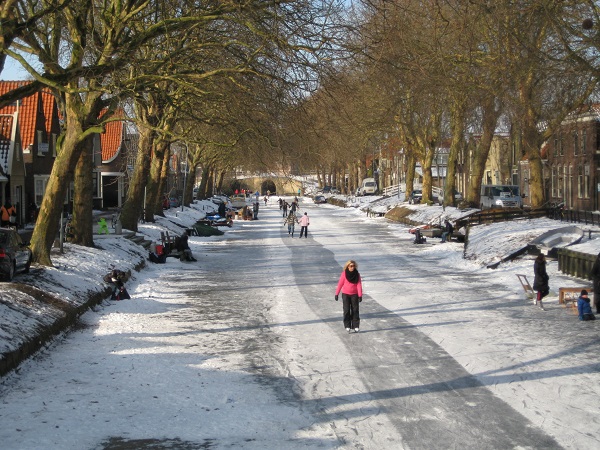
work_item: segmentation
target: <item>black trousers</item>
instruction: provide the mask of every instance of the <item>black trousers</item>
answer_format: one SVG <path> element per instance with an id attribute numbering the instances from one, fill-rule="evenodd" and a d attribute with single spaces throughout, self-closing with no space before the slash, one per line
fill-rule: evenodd
<path id="1" fill-rule="evenodd" d="M 351 295 L 342 293 L 343 307 L 343 315 L 344 327 L 353 329 L 360 327 L 359 306 L 358 295 L 355 294 Z"/>
<path id="2" fill-rule="evenodd" d="M 304 235 L 306 239 L 307 237 L 307 226 L 301 226 L 300 234 L 300 238 Z"/>

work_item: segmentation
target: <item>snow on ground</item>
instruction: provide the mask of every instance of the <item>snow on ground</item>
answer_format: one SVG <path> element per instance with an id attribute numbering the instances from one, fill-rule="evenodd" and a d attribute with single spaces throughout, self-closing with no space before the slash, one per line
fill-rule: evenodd
<path id="1" fill-rule="evenodd" d="M 447 299 L 447 310 L 430 310 L 417 271 L 412 278 L 401 278 L 401 294 L 394 294 L 395 285 L 376 282 L 388 276 L 376 270 L 376 255 L 361 254 L 361 264 L 371 268 L 365 279 L 365 290 L 390 310 L 396 311 L 442 346 L 495 393 L 516 409 L 527 403 L 537 403 L 532 412 L 522 408 L 530 420 L 543 427 L 544 408 L 551 408 L 544 400 L 556 388 L 545 379 L 556 372 L 566 380 L 598 372 L 597 368 L 586 369 L 577 361 L 582 355 L 576 354 L 564 361 L 556 356 L 541 358 L 541 352 L 561 354 L 560 342 L 532 342 L 514 341 L 530 327 L 536 336 L 543 335 L 544 321 L 532 311 L 518 312 L 517 330 L 509 329 L 516 321 L 503 320 L 503 314 L 514 314 L 514 300 L 523 298 L 523 291 L 514 274 L 525 273 L 533 280 L 531 256 L 502 264 L 495 270 L 485 268 L 545 232 L 565 225 L 548 219 L 531 219 L 474 227 L 469 235 L 468 258 L 464 259 L 462 246 L 457 244 L 431 245 L 415 248 L 415 256 L 437 262 L 440 268 L 440 284 L 426 286 L 430 295 Z M 190 288 L 186 285 L 159 287 L 156 283 L 157 267 L 136 272 L 132 269 L 146 256 L 144 250 L 121 237 L 110 235 L 96 237 L 97 250 L 66 244 L 64 254 L 53 253 L 54 268 L 33 268 L 30 275 L 21 275 L 15 280 L 34 284 L 71 302 L 83 302 L 84 297 L 105 287 L 102 278 L 110 269 L 133 270 L 132 286 L 140 286 L 136 295 L 148 301 L 143 314 L 154 317 L 173 307 L 180 301 L 176 290 Z M 166 322 L 164 330 L 146 329 L 147 321 L 139 321 L 135 302 L 120 302 L 100 309 L 98 317 L 87 315 L 86 322 L 99 326 L 98 334 L 114 335 L 107 350 L 107 362 L 115 373 L 127 372 L 142 361 L 132 361 L 133 352 L 152 353 L 171 351 L 186 362 L 188 348 L 198 345 L 197 340 L 186 338 L 187 330 Z M 228 354 L 215 354 L 201 362 L 191 360 L 186 364 L 214 368 L 205 374 L 201 384 L 206 396 L 206 405 L 187 405 L 201 410 L 216 402 L 222 404 L 222 411 L 213 411 L 213 426 L 231 403 L 243 399 L 250 414 L 265 414 L 264 427 L 274 426 L 278 417 L 285 417 L 300 428 L 298 436 L 308 441 L 327 432 L 316 427 L 306 427 L 302 411 L 295 412 L 286 403 L 250 405 L 252 396 L 259 398 L 240 365 L 237 349 L 244 346 L 245 328 L 234 328 L 243 334 L 231 342 Z M 399 241 L 410 242 L 413 238 L 405 225 L 393 223 L 381 217 L 369 218 L 365 212 L 372 202 L 384 211 L 393 208 L 399 200 L 364 197 L 352 200 L 352 207 L 344 209 L 322 204 L 323 211 L 330 211 L 330 220 L 346 218 L 386 227 Z M 206 214 L 211 203 L 198 202 L 190 208 L 172 208 L 154 224 L 140 224 L 140 232 L 157 243 L 162 230 L 176 236 Z M 134 418 L 137 410 L 156 407 L 148 403 L 174 388 L 178 390 L 196 389 L 197 375 L 191 370 L 183 379 L 183 385 L 174 387 L 165 380 L 150 390 L 150 400 L 134 396 L 144 384 L 154 382 L 151 372 L 115 393 Z M 11 335 L 10 330 L 34 333 L 41 323 L 11 307 L 4 289 L 0 295 L 0 350 L 17 347 L 21 337 Z M 548 268 L 552 293 L 547 300 L 549 319 L 572 328 L 597 324 L 579 324 L 576 317 L 567 314 L 557 303 L 557 286 L 577 286 L 590 283 L 559 273 L 556 261 L 550 261 Z M 261 220 L 226 229 L 225 236 L 189 239 L 192 250 L 198 254 L 225 243 L 226 239 L 241 239 L 241 234 L 266 225 Z M 466 213 L 455 208 L 401 204 L 414 210 L 410 220 L 433 224 L 462 217 Z M 571 448 L 592 448 L 589 439 L 573 431 L 572 421 L 567 418 L 554 435 L 561 437 L 561 444 Z M 82 387 L 79 378 L 88 377 L 84 372 L 97 370 L 95 361 L 89 361 L 90 367 L 75 368 L 59 358 L 68 370 L 60 384 L 72 385 L 74 399 Z M 291 348 L 291 353 L 298 356 L 289 369 L 302 371 L 302 357 L 318 350 L 319 334 L 306 333 L 303 337 L 310 345 Z M 453 287 L 458 291 L 469 283 L 468 274 L 478 279 L 489 277 L 490 291 L 477 291 L 464 298 L 451 298 Z M 203 347 L 217 349 L 223 344 L 215 330 L 228 325 L 226 316 L 220 323 L 213 323 L 204 334 Z M 595 407 L 584 402 L 572 383 L 562 385 L 561 401 L 569 402 L 570 395 L 578 400 L 571 407 L 587 411 Z M 600 250 L 600 239 L 586 236 L 577 250 L 596 255 Z M 181 427 L 172 432 L 184 437 L 196 419 L 181 412 Z M 494 343 L 486 339 L 487 322 L 475 321 L 482 313 L 499 332 Z M 353 254 L 346 244 L 335 249 L 335 257 L 341 264 Z M 105 428 L 110 429 L 110 413 L 92 403 Z M 217 289 L 223 279 L 194 279 L 208 289 Z M 231 253 L 230 263 L 224 262 L 224 270 L 237 270 L 244 265 Z M 468 276 L 455 281 L 448 274 L 453 268 Z M 272 277 L 289 277 L 265 263 L 265 271 L 273 270 Z M 51 409 L 63 400 L 50 397 L 50 403 L 39 408 Z M 323 233 L 319 239 L 329 242 L 341 238 Z M 270 262 L 285 266 L 281 255 L 275 254 Z M 273 427 L 276 437 L 287 436 L 287 431 Z M 406 305 L 400 298 L 416 298 L 414 305 Z M 32 305 L 41 317 L 47 312 L 38 305 Z M 285 299 L 287 288 L 281 287 L 277 295 Z M 282 315 L 291 313 L 275 307 L 273 312 Z M 314 376 L 305 374 L 303 383 L 310 383 Z M 513 365 L 522 375 L 508 374 Z M 153 342 L 157 332 L 166 342 Z M 98 380 L 109 389 L 113 387 L 108 380 Z M 139 429 L 161 425 L 140 423 Z M 8 382 L 20 376 L 16 373 L 5 377 Z M 232 432 L 240 433 L 244 425 L 240 423 Z M 340 365 L 341 374 L 353 369 Z M 138 341 L 139 348 L 124 339 Z M 86 431 L 81 429 L 81 438 L 86 441 Z M 223 397 L 225 387 L 233 393 Z M 540 371 L 530 374 L 527 366 Z M 302 203 L 311 203 L 310 198 L 302 198 Z M 20 448 L 36 448 L 33 443 Z M 179 270 L 188 270 L 182 262 Z M 156 298 L 156 292 L 162 292 L 161 299 Z M 499 293 L 500 286 L 509 291 Z M 528 361 L 527 365 L 520 366 L 522 360 Z M 159 370 L 145 365 L 146 370 Z"/>

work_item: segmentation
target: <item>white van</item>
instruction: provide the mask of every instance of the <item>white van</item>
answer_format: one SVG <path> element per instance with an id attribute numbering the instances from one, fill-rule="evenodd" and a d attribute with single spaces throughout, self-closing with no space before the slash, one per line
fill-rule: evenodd
<path id="1" fill-rule="evenodd" d="M 358 195 L 371 195 L 376 193 L 377 189 L 377 185 L 374 178 L 367 178 L 363 179 L 362 183 L 358 190 Z"/>
<path id="2" fill-rule="evenodd" d="M 480 199 L 481 209 L 494 208 L 518 208 L 522 207 L 522 200 L 520 193 L 519 186 L 515 185 L 482 185 Z"/>

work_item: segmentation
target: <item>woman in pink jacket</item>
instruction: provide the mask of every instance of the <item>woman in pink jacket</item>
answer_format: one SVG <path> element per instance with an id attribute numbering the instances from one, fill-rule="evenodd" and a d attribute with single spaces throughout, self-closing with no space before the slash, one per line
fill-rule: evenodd
<path id="1" fill-rule="evenodd" d="M 349 260 L 345 265 L 340 277 L 335 294 L 335 300 L 338 301 L 339 293 L 342 292 L 343 308 L 343 321 L 347 332 L 359 332 L 360 321 L 359 312 L 359 303 L 362 302 L 362 283 L 357 264 L 354 260 Z"/>

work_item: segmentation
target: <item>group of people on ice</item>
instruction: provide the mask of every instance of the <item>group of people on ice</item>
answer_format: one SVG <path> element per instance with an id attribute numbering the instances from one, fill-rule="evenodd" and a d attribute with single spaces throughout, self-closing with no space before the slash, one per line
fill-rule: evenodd
<path id="1" fill-rule="evenodd" d="M 304 237 L 307 238 L 307 231 L 310 224 L 310 220 L 306 211 L 299 220 L 294 212 L 290 212 L 284 220 L 284 225 L 287 225 L 288 229 L 288 234 L 292 237 L 294 236 L 295 226 L 298 223 L 301 227 L 300 234 L 300 238 Z"/>
<path id="2" fill-rule="evenodd" d="M 536 297 L 533 302 L 543 309 L 542 299 L 549 294 L 549 277 L 547 273 L 546 266 L 547 262 L 544 254 L 541 254 L 536 257 L 534 264 L 534 279 L 533 288 L 536 292 Z M 582 288 L 577 302 L 578 316 L 580 321 L 589 321 L 597 319 L 593 313 L 588 291 Z M 596 313 L 600 315 L 600 255 L 599 253 L 591 270 L 590 276 L 593 281 L 594 304 L 596 308 Z"/>

